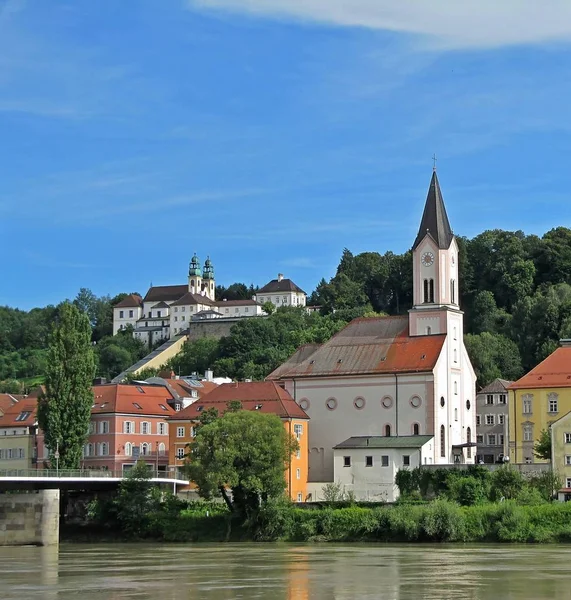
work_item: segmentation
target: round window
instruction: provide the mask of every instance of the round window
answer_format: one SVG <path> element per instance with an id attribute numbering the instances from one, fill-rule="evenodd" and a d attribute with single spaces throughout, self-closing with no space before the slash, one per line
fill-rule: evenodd
<path id="1" fill-rule="evenodd" d="M 310 406 L 310 401 L 306 398 L 302 398 L 299 403 L 300 407 L 304 410 L 307 410 Z"/>
<path id="2" fill-rule="evenodd" d="M 466 409 L 469 410 L 470 410 L 471 406 L 470 400 L 468 400 L 470 399 L 466 400 Z"/>
<path id="3" fill-rule="evenodd" d="M 391 408 L 393 404 L 393 401 L 391 397 L 387 396 L 385 396 L 381 401 L 382 406 L 387 409 Z"/>
<path id="4" fill-rule="evenodd" d="M 443 407 L 445 406 L 445 401 L 444 397 L 441 397 L 440 402 L 440 406 Z"/>
<path id="5" fill-rule="evenodd" d="M 356 409 L 363 409 L 365 405 L 365 399 L 361 397 L 357 397 L 354 401 L 354 405 Z"/>
<path id="6" fill-rule="evenodd" d="M 334 398 L 329 398 L 326 402 L 326 407 L 330 410 L 335 410 L 337 407 L 337 400 Z"/>
<path id="7" fill-rule="evenodd" d="M 410 403 L 413 408 L 418 408 L 420 407 L 422 403 L 421 398 L 417 396 L 413 396 L 410 400 Z"/>

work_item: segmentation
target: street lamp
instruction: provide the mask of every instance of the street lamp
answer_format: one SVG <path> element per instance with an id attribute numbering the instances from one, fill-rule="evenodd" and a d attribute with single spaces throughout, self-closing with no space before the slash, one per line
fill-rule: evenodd
<path id="1" fill-rule="evenodd" d="M 59 442 L 56 442 L 56 450 L 54 454 L 54 458 L 56 459 L 56 477 L 59 477 L 59 460 L 60 456 L 59 451 Z"/>

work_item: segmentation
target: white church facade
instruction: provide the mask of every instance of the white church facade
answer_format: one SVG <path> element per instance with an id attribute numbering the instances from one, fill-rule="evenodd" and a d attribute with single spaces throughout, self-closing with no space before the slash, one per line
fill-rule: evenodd
<path id="1" fill-rule="evenodd" d="M 448 220 L 437 176 L 435 171 L 432 178 L 418 235 L 413 246 L 413 306 L 408 315 L 356 319 L 323 345 L 304 346 L 268 377 L 283 385 L 311 418 L 309 465 L 309 481 L 315 484 L 337 481 L 344 482 L 361 498 L 372 499 L 374 495 L 389 500 L 395 500 L 394 473 L 398 468 L 424 464 L 474 463 L 476 454 L 476 429 L 475 376 L 463 340 L 463 314 L 459 307 L 458 248 Z M 367 474 L 367 484 L 363 483 L 363 473 Z M 368 445 L 375 448 L 367 453 Z"/>

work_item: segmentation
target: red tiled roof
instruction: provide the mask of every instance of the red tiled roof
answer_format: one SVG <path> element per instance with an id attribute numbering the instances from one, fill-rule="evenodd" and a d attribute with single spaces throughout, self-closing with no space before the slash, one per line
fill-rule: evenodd
<path id="1" fill-rule="evenodd" d="M 137 294 L 130 294 L 118 303 L 113 306 L 113 308 L 122 308 L 139 307 L 142 303 L 142 298 Z"/>
<path id="2" fill-rule="evenodd" d="M 95 414 L 118 413 L 162 416 L 167 417 L 175 413 L 168 403 L 173 401 L 173 397 L 166 387 L 162 386 L 148 385 L 104 384 L 93 387 L 94 399 L 94 406 L 91 412 Z"/>
<path id="3" fill-rule="evenodd" d="M 173 302 L 172 306 L 187 306 L 200 304 L 205 305 L 213 305 L 214 303 L 211 299 L 206 296 L 203 296 L 199 294 L 195 294 L 188 292 L 188 288 L 185 294 L 180 297 L 174 302 Z"/>
<path id="4" fill-rule="evenodd" d="M 0 415 L 8 409 L 14 404 L 15 397 L 9 394 L 4 393 L 0 393 Z M 17 400 L 21 397 L 16 397 Z"/>
<path id="5" fill-rule="evenodd" d="M 0 417 L 0 427 L 27 427 L 32 425 L 36 422 L 37 404 L 37 398 L 26 398 L 7 408 L 3 416 Z M 26 413 L 28 413 L 25 419 L 18 418 Z"/>
<path id="6" fill-rule="evenodd" d="M 234 401 L 240 401 L 244 410 L 258 410 L 263 413 L 275 414 L 281 418 L 290 418 L 309 419 L 308 415 L 294 400 L 288 392 L 273 382 L 246 382 L 221 384 L 199 401 L 195 402 L 172 417 L 173 420 L 191 420 L 199 418 L 201 413 L 209 408 L 216 408 L 221 414 L 225 411 L 229 402 Z"/>
<path id="7" fill-rule="evenodd" d="M 186 398 L 191 397 L 192 390 L 194 390 L 198 393 L 198 398 L 202 398 L 218 386 L 219 385 L 213 382 L 203 381 L 200 382 L 201 386 L 195 386 L 189 385 L 184 379 L 172 379 L 166 378 L 165 380 L 180 397 Z"/>
<path id="8" fill-rule="evenodd" d="M 429 372 L 433 370 L 439 357 L 446 337 L 445 335 L 409 336 L 408 329 L 408 316 L 388 317 L 360 318 L 354 320 L 319 348 L 301 362 L 295 364 L 294 356 L 287 361 L 294 363 L 291 369 L 284 371 L 280 366 L 267 379 L 308 377 L 415 372 Z"/>
<path id="9" fill-rule="evenodd" d="M 159 286 L 154 286 L 149 289 L 143 301 L 147 302 L 172 301 L 177 300 L 183 296 L 184 294 L 188 292 L 188 285 Z"/>
<path id="10" fill-rule="evenodd" d="M 562 388 L 571 387 L 571 347 L 562 347 L 557 349 L 543 361 L 521 378 L 507 387 L 511 390 L 522 389 L 564 387 Z"/>

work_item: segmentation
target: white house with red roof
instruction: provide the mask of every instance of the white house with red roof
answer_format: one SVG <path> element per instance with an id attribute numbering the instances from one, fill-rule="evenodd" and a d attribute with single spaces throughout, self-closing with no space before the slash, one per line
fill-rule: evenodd
<path id="1" fill-rule="evenodd" d="M 347 471 L 353 470 L 354 490 L 363 490 L 358 464 L 343 466 L 343 457 L 339 458 L 338 469 L 334 468 L 334 450 L 350 438 L 373 436 L 377 453 L 388 458 L 375 465 L 374 452 L 364 456 L 368 473 L 378 469 L 378 480 L 382 480 L 382 470 L 409 465 L 391 465 L 393 438 L 403 436 L 430 436 L 429 441 L 422 437 L 422 464 L 473 463 L 475 456 L 476 419 L 475 392 L 476 377 L 463 342 L 463 314 L 458 303 L 458 247 L 449 224 L 437 176 L 434 171 L 418 235 L 413 246 L 413 290 L 414 304 L 408 315 L 356 319 L 322 346 L 303 346 L 268 378 L 280 382 L 311 418 L 309 465 L 309 482 L 347 481 Z M 381 437 L 387 438 L 387 452 L 383 452 Z"/>

